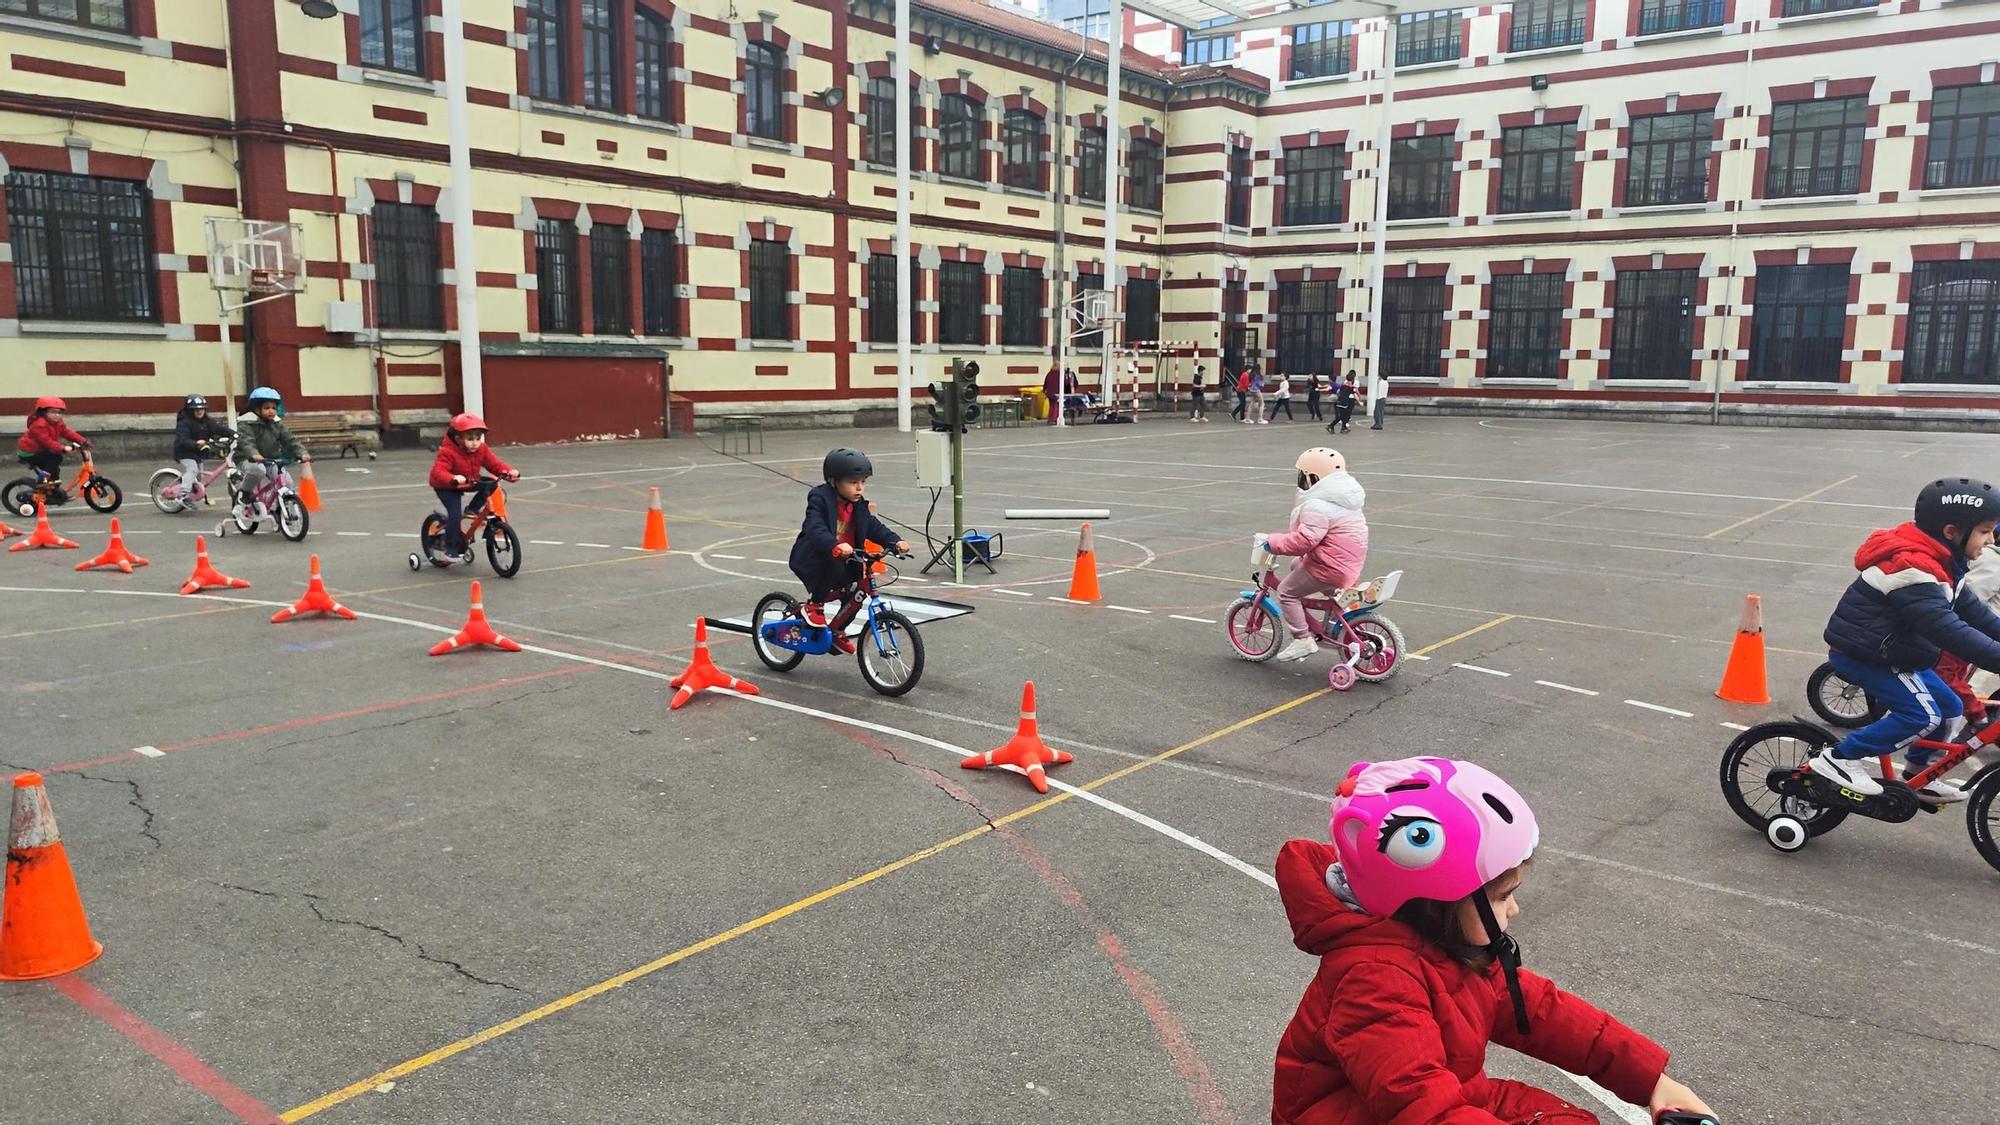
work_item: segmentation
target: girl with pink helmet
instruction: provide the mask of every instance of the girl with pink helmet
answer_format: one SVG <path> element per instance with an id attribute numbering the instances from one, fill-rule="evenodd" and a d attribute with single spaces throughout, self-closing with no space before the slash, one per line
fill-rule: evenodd
<path id="1" fill-rule="evenodd" d="M 1327 842 L 1293 839 L 1279 853 L 1276 874 L 1297 947 L 1320 958 L 1320 967 L 1277 1049 L 1272 1121 L 1281 1125 L 1588 1125 L 1598 1118 L 1544 1090 L 1484 1074 L 1485 1047 L 1494 1041 L 1593 1080 L 1634 1105 L 1709 1113 L 1699 1096 L 1665 1074 L 1668 1052 L 1642 1035 L 1520 965 L 1520 949 L 1507 930 L 1521 909 L 1515 897 L 1539 837 L 1534 813 L 1516 790 L 1479 765 L 1438 757 L 1355 764 L 1335 792 Z"/>
<path id="2" fill-rule="evenodd" d="M 1362 512 L 1366 493 L 1347 471 L 1344 459 L 1336 450 L 1317 446 L 1302 453 L 1295 463 L 1297 491 L 1288 530 L 1258 537 L 1263 547 L 1272 553 L 1300 558 L 1277 588 L 1284 623 L 1293 640 L 1274 657 L 1279 661 L 1304 660 L 1318 651 L 1302 600 L 1352 586 L 1360 577 L 1368 546 L 1368 527 Z"/>

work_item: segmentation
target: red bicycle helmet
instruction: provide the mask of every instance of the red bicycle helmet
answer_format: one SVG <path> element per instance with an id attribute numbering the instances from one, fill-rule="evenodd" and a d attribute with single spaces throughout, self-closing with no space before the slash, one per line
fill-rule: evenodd
<path id="1" fill-rule="evenodd" d="M 449 423 L 450 430 L 459 433 L 474 431 L 484 431 L 489 428 L 481 417 L 467 413 L 462 413 L 453 417 Z"/>
<path id="2" fill-rule="evenodd" d="M 67 410 L 65 401 L 59 396 L 40 396 L 35 403 L 35 409 L 39 411 L 48 409 Z"/>

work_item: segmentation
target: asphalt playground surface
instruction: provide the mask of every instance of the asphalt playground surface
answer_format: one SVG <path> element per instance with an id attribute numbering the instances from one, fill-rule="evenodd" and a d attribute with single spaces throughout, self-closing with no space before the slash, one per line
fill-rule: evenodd
<path id="1" fill-rule="evenodd" d="M 1941 474 L 1996 474 L 1988 436 L 1391 417 L 1388 430 L 1329 438 L 1308 424 L 988 429 L 969 436 L 969 523 L 1006 533 L 999 573 L 895 588 L 975 605 L 973 615 L 924 626 L 927 672 L 904 700 L 875 697 L 846 656 L 772 674 L 738 635 L 712 634 L 717 662 L 762 688 L 761 702 L 711 693 L 670 714 L 665 678 L 686 665 L 696 616 L 745 615 L 759 594 L 793 587 L 783 563 L 824 450 L 851 442 L 874 456 L 882 515 L 923 524 L 908 438 L 890 431 L 774 432 L 748 465 L 693 439 L 501 450 L 526 476 L 507 504 L 527 546 L 521 576 L 410 569 L 428 454 L 318 463 L 325 504 L 305 545 L 263 533 L 212 538 L 221 509 L 169 518 L 143 496 L 150 462 L 102 465 L 125 488 L 124 533 L 151 565 L 130 576 L 71 569 L 105 545 L 105 519 L 74 505 L 51 520 L 84 550 L 0 554 L 0 774 L 42 769 L 103 958 L 62 981 L 0 985 L 0 1122 L 837 1122 L 842 1123 L 1268 1121 L 1273 1050 L 1316 964 L 1294 947 L 1268 871 L 1286 838 L 1324 835 L 1328 793 L 1353 760 L 1427 754 L 1473 757 L 1509 778 L 1535 805 L 1544 834 L 1515 928 L 1531 965 L 1655 1037 L 1726 1122 L 2000 1121 L 1998 875 L 1979 860 L 1955 811 L 1892 826 L 1856 819 L 1793 856 L 1778 854 L 1728 812 L 1715 781 L 1729 727 L 1804 710 L 1803 685 L 1861 535 L 1902 519 L 1919 484 Z M 1299 665 L 1250 665 L 1233 656 L 1217 622 L 1246 579 L 1249 536 L 1283 527 L 1299 448 L 1336 443 L 1369 493 L 1370 574 L 1406 571 L 1391 615 L 1417 654 L 1389 683 L 1329 693 L 1325 654 Z M 1002 744 L 1031 678 L 1044 735 L 1076 755 L 1047 799 L 1014 774 L 959 770 L 956 757 Z M 1758 709 L 1713 698 L 1745 594 L 1764 598 L 1774 704 Z M 1076 525 L 1005 523 L 1001 508 L 1101 505 L 1102 604 L 1067 604 Z M 481 578 L 492 621 L 530 651 L 424 654 L 465 620 L 469 578 Z M 362 619 L 267 623 L 301 592 L 315 550 L 333 593 Z M 1556 1072 L 1495 1047 L 1491 1070 L 1537 1081 L 1612 1120 L 1634 1120 Z M 217 566 L 253 588 L 179 598 L 201 530 Z M 662 489 L 673 551 L 638 551 L 648 486 Z"/>

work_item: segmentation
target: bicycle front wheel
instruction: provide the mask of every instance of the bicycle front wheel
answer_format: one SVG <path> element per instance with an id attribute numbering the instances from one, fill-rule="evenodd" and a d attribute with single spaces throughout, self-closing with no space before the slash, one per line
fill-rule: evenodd
<path id="1" fill-rule="evenodd" d="M 1993 765 L 1984 769 L 1969 782 L 1966 788 L 1971 794 L 1967 802 L 1967 823 L 1972 840 L 1981 857 L 1995 869 L 2000 871 L 2000 806 L 2000 765 Z"/>
<path id="2" fill-rule="evenodd" d="M 163 467 L 155 472 L 149 480 L 148 488 L 149 496 L 158 510 L 166 514 L 177 514 L 185 510 L 180 470 L 170 467 Z"/>
<path id="3" fill-rule="evenodd" d="M 922 640 L 913 623 L 898 611 L 886 610 L 874 614 L 868 628 L 857 638 L 857 655 L 862 676 L 869 686 L 884 696 L 895 697 L 906 694 L 916 686 L 924 670 L 924 650 Z"/>
<path id="4" fill-rule="evenodd" d="M 309 530 L 310 516 L 296 492 L 285 491 L 279 494 L 276 516 L 279 529 L 284 538 L 292 542 L 302 542 Z"/>
<path id="5" fill-rule="evenodd" d="M 122 503 L 122 492 L 118 485 L 104 477 L 94 477 L 83 488 L 83 499 L 92 510 L 104 514 L 116 512 Z"/>
<path id="6" fill-rule="evenodd" d="M 506 521 L 497 517 L 489 517 L 486 525 L 485 538 L 485 549 L 490 564 L 497 576 L 510 579 L 519 571 L 522 561 L 522 548 L 514 531 Z"/>
<path id="7" fill-rule="evenodd" d="M 1226 635 L 1234 649 L 1241 658 L 1254 662 L 1265 662 L 1275 656 L 1280 647 L 1282 631 L 1279 621 L 1271 616 L 1257 599 L 1245 597 L 1237 600 L 1226 611 L 1224 622 Z"/>

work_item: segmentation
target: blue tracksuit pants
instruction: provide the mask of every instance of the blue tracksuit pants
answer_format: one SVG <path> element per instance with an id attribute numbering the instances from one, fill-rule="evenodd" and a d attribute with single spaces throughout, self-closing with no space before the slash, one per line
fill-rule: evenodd
<path id="1" fill-rule="evenodd" d="M 1881 720 L 1850 732 L 1840 742 L 1837 752 L 1842 758 L 1857 759 L 1887 755 L 1903 750 L 1941 723 L 1962 714 L 1964 706 L 1957 695 L 1933 669 L 1900 673 L 1884 666 L 1860 661 L 1839 652 L 1831 652 L 1828 659 L 1839 675 L 1864 689 L 1888 711 Z M 1935 755 L 1920 750 L 1909 755 L 1910 764 L 1919 765 Z"/>

